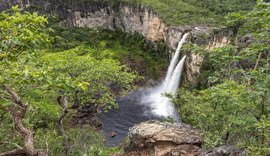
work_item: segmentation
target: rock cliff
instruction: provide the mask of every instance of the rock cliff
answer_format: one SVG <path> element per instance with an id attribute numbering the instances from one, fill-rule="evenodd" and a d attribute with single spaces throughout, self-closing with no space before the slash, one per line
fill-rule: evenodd
<path id="1" fill-rule="evenodd" d="M 164 41 L 169 49 L 168 53 L 173 53 L 177 46 L 180 39 L 185 32 L 190 32 L 192 37 L 198 34 L 203 34 L 208 37 L 206 42 L 202 43 L 208 50 L 218 47 L 222 47 L 226 45 L 230 42 L 229 37 L 234 33 L 231 31 L 222 31 L 218 33 L 213 33 L 210 27 L 174 27 L 170 26 L 163 21 L 161 17 L 152 10 L 144 6 L 140 5 L 134 5 L 124 3 L 116 5 L 109 5 L 106 3 L 101 3 L 91 0 L 89 0 L 83 4 L 74 4 L 45 2 L 40 0 L 34 2 L 36 6 L 42 4 L 46 11 L 47 12 L 57 12 L 57 14 L 61 16 L 65 24 L 78 27 L 99 28 L 112 29 L 110 30 L 119 29 L 128 33 L 137 33 L 143 36 L 148 40 L 154 43 Z M 191 53 L 186 62 L 185 80 L 189 82 L 193 82 L 196 80 L 196 76 L 200 73 L 200 67 L 203 62 L 203 57 Z M 74 5 L 71 8 L 70 5 Z"/>
<path id="2" fill-rule="evenodd" d="M 230 42 L 229 37 L 234 33 L 231 31 L 224 31 L 217 33 L 213 33 L 210 27 L 174 27 L 170 26 L 163 21 L 161 17 L 152 10 L 144 6 L 137 4 L 138 5 L 125 3 L 115 4 L 109 4 L 105 2 L 101 2 L 92 0 L 81 1 L 47 0 L 36 0 L 31 2 L 31 6 L 34 6 L 40 12 L 55 14 L 59 15 L 64 24 L 69 26 L 112 29 L 110 30 L 119 29 L 128 33 L 137 33 L 143 36 L 148 40 L 155 43 L 157 42 L 164 41 L 170 50 L 166 52 L 173 53 L 176 48 L 179 41 L 184 33 L 188 31 L 195 36 L 199 33 L 210 37 L 202 44 L 209 50 L 218 47 L 222 47 L 226 45 Z M 186 62 L 185 81 L 194 82 L 197 76 L 200 71 L 200 67 L 203 62 L 203 57 L 191 53 Z M 23 7 L 28 6 L 30 2 L 27 0 L 13 0 L 6 2 L 2 2 L 2 7 L 17 4 Z"/>

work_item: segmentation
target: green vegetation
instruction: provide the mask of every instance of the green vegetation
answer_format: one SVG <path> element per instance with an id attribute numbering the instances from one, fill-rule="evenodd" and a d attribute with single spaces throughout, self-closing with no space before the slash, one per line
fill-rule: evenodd
<path id="1" fill-rule="evenodd" d="M 91 125 L 73 125 L 72 120 L 77 110 L 72 108 L 77 101 L 80 107 L 87 103 L 96 108 L 110 109 L 116 107 L 115 98 L 128 92 L 143 84 L 145 80 L 159 78 L 165 70 L 166 47 L 163 41 L 154 44 L 148 42 L 141 36 L 137 34 L 126 34 L 117 30 L 113 31 L 105 30 L 95 30 L 84 28 L 63 28 L 58 25 L 59 19 L 53 18 L 48 19 L 35 13 L 19 12 L 17 6 L 0 14 L 0 112 L 0 153 L 18 149 L 12 152 L 21 152 L 27 155 L 34 155 L 47 153 L 51 155 L 98 155 L 105 156 L 123 151 L 122 146 L 111 148 L 105 147 L 103 135 Z M 183 49 L 187 53 L 195 53 L 201 55 L 205 58 L 196 86 L 187 84 L 179 92 L 180 97 L 173 99 L 184 122 L 192 125 L 202 130 L 206 148 L 214 147 L 223 144 L 230 144 L 245 148 L 249 155 L 269 155 L 270 151 L 270 50 L 269 42 L 270 38 L 270 4 L 259 0 L 253 10 L 247 13 L 255 1 L 225 0 L 214 1 L 184 0 L 124 0 L 130 3 L 139 2 L 151 8 L 162 16 L 166 22 L 172 25 L 219 25 L 224 18 L 228 27 L 238 28 L 231 44 L 224 47 L 207 51 L 200 46 L 190 43 Z M 116 6 L 121 0 L 109 1 Z M 237 10 L 241 13 L 229 13 Z M 171 117 L 166 120 L 172 122 Z M 223 14 L 228 16 L 222 18 Z M 105 0 L 101 3 L 109 2 Z"/>
<path id="2" fill-rule="evenodd" d="M 110 6 L 117 7 L 121 3 L 125 3 L 131 5 L 138 6 L 138 3 L 151 9 L 156 13 L 161 16 L 165 23 L 172 26 L 195 26 L 199 25 L 206 26 L 222 26 L 225 22 L 224 15 L 233 12 L 241 12 L 246 13 L 251 10 L 254 5 L 256 4 L 256 0 L 75 0 L 46 0 L 58 6 L 59 4 L 66 8 L 70 8 L 75 7 L 81 10 L 88 11 L 87 8 L 93 5 L 100 6 L 112 5 Z"/>
<path id="3" fill-rule="evenodd" d="M 175 103 L 178 107 L 182 118 L 184 122 L 189 123 L 202 130 L 206 142 L 205 147 L 207 148 L 216 146 L 222 144 L 232 144 L 246 148 L 250 155 L 266 155 L 270 153 L 269 143 L 270 137 L 270 63 L 270 49 L 269 45 L 270 35 L 269 20 L 270 4 L 258 0 L 258 3 L 250 14 L 242 15 L 236 12 L 226 17 L 229 26 L 240 26 L 234 42 L 226 47 L 213 49 L 212 51 L 199 53 L 205 57 L 205 61 L 200 75 L 198 89 L 187 86 L 180 91 L 180 99 L 175 99 Z M 196 52 L 200 48 L 197 46 L 193 46 L 193 51 Z M 247 42 L 240 42 L 240 39 L 245 39 Z M 250 36 L 248 40 L 244 38 Z"/>
<path id="4" fill-rule="evenodd" d="M 104 146 L 104 139 L 105 139 L 101 133 L 100 132 L 96 132 L 92 127 L 86 126 L 84 126 L 79 128 L 74 128 L 67 130 L 68 138 L 69 138 L 69 142 L 72 146 L 72 150 L 69 155 L 73 155 L 75 156 L 79 155 L 96 156 L 96 155 L 101 156 L 107 156 L 122 151 L 122 146 L 110 148 Z M 62 142 L 62 137 L 58 135 L 57 131 L 48 131 L 47 133 L 43 134 L 45 132 L 39 131 L 37 131 L 36 138 L 35 137 L 36 141 L 37 148 L 42 149 L 47 149 L 46 153 L 50 155 L 54 155 L 65 156 L 63 149 Z"/>
<path id="5" fill-rule="evenodd" d="M 233 0 L 221 1 L 223 2 L 217 1 L 200 1 L 196 0 L 190 1 L 181 0 L 183 1 L 175 0 L 165 0 L 167 1 L 161 0 L 142 0 L 142 3 L 151 8 L 159 14 L 164 19 L 166 23 L 177 26 L 180 25 L 217 25 L 221 23 L 224 15 L 229 12 L 243 10 L 247 10 L 251 8 L 253 1 L 247 0 L 246 2 L 237 0 L 231 1 Z M 241 6 L 237 9 L 236 6 Z"/>
<path id="6" fill-rule="evenodd" d="M 99 0 L 94 2 L 103 3 L 109 3 L 114 6 L 116 6 L 120 3 L 137 4 L 139 3 L 146 7 L 150 8 L 155 12 L 162 17 L 167 24 L 174 26 L 184 25 L 184 26 L 188 25 L 195 26 L 200 25 L 221 26 L 224 22 L 224 15 L 233 12 L 249 12 L 256 3 L 256 0 Z M 82 3 L 81 1 L 77 3 Z M 83 2 L 87 2 L 87 0 Z"/>
<path id="7" fill-rule="evenodd" d="M 159 77 L 163 72 L 164 61 L 161 57 L 157 57 L 161 54 L 158 49 L 151 44 L 145 42 L 144 38 L 138 35 L 131 36 L 120 32 L 112 32 L 104 30 L 93 30 L 82 28 L 61 28 L 54 23 L 50 23 L 54 30 L 46 27 L 47 19 L 34 13 L 20 13 L 15 6 L 9 11 L 0 13 L 0 27 L 1 31 L 0 44 L 0 67 L 1 71 L 0 80 L 0 133 L 0 151 L 3 152 L 18 148 L 17 152 L 22 152 L 32 155 L 39 153 L 49 153 L 52 155 L 81 155 L 85 154 L 90 155 L 108 155 L 120 151 L 122 147 L 116 148 L 108 148 L 104 146 L 104 140 L 102 136 L 99 132 L 95 132 L 92 127 L 71 127 L 72 116 L 77 110 L 70 110 L 71 103 L 79 101 L 81 105 L 88 103 L 93 104 L 93 107 L 97 107 L 109 109 L 117 106 L 115 103 L 115 97 L 126 93 L 134 88 L 134 84 L 142 80 L 142 76 L 155 77 Z M 133 70 L 127 66 L 133 67 L 134 62 L 144 62 Z M 85 140 L 82 145 L 79 141 Z M 150 52 L 145 54 L 144 50 Z M 147 74 L 143 72 L 150 70 Z M 141 67 L 145 71 L 140 71 Z"/>
<path id="8" fill-rule="evenodd" d="M 118 30 L 114 31 L 106 30 L 93 30 L 86 28 L 62 28 L 57 26 L 53 26 L 54 33 L 52 34 L 57 34 L 53 42 L 53 46 L 51 51 L 62 51 L 80 46 L 82 55 L 86 55 L 88 54 L 95 58 L 99 60 L 107 58 L 112 58 L 119 61 L 127 66 L 132 69 L 140 75 L 144 76 L 146 80 L 150 78 L 158 79 L 164 73 L 166 64 L 166 54 L 163 52 L 167 50 L 164 42 L 160 42 L 155 45 L 151 42 L 147 42 L 145 38 L 138 34 L 126 34 Z"/>
<path id="9" fill-rule="evenodd" d="M 238 11 L 245 12 L 250 11 L 255 4 L 255 0 L 198 0 L 122 0 L 127 2 L 136 3 L 140 2 L 142 4 L 152 9 L 162 17 L 167 24 L 175 26 L 184 25 L 190 25 L 194 26 L 199 25 L 204 25 L 217 26 L 221 25 L 224 21 L 223 16 L 229 13 L 234 12 L 240 12 Z"/>

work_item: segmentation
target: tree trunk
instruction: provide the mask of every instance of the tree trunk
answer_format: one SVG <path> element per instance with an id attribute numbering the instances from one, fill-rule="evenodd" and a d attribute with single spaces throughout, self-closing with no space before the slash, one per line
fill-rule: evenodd
<path id="1" fill-rule="evenodd" d="M 253 70 L 256 71 L 258 67 L 262 54 L 263 53 L 259 53 L 258 58 L 257 58 L 255 66 Z"/>
<path id="2" fill-rule="evenodd" d="M 34 148 L 33 141 L 33 135 L 32 131 L 31 131 L 23 126 L 22 117 L 18 116 L 13 116 L 14 120 L 15 127 L 18 132 L 24 137 L 25 147 L 25 148 L 27 155 L 32 156 L 38 155 L 38 150 Z"/>
<path id="3" fill-rule="evenodd" d="M 26 151 L 25 149 L 18 149 L 14 150 L 6 152 L 0 154 L 0 156 L 27 156 Z"/>
<path id="4" fill-rule="evenodd" d="M 43 153 L 38 151 L 34 146 L 33 139 L 33 135 L 32 131 L 23 126 L 23 119 L 27 111 L 27 104 L 24 104 L 21 100 L 17 93 L 10 88 L 6 86 L 4 86 L 5 91 L 11 96 L 7 98 L 7 99 L 11 100 L 13 105 L 11 107 L 1 108 L 4 110 L 10 113 L 12 113 L 11 114 L 13 118 L 15 128 L 23 137 L 25 145 L 24 149 L 19 149 L 7 152 L 0 154 L 0 156 L 19 155 L 35 156 L 42 155 L 46 155 Z"/>
<path id="5" fill-rule="evenodd" d="M 59 133 L 64 138 L 63 143 L 65 154 L 65 155 L 69 155 L 69 154 L 71 150 L 68 139 L 68 137 L 65 132 L 63 124 L 63 121 L 66 116 L 68 112 L 68 106 L 67 108 L 68 104 L 67 98 L 65 95 L 62 99 L 62 97 L 58 97 L 57 101 L 58 101 L 59 104 L 62 108 L 62 113 L 60 117 L 58 118 L 57 125 Z"/>

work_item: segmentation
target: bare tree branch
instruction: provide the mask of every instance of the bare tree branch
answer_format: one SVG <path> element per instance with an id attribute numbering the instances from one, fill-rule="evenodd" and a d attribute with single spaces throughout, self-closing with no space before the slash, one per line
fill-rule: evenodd
<path id="1" fill-rule="evenodd" d="M 262 54 L 263 53 L 259 53 L 258 58 L 257 58 L 255 66 L 253 70 L 256 71 L 258 67 Z"/>
<path id="2" fill-rule="evenodd" d="M 248 82 L 248 84 L 251 84 L 251 78 L 247 77 L 249 76 L 244 72 L 244 70 L 240 64 L 239 66 L 241 69 L 241 71 L 244 76 Z"/>
<path id="3" fill-rule="evenodd" d="M 62 113 L 58 119 L 57 121 L 57 125 L 59 132 L 60 135 L 63 136 L 64 139 L 63 144 L 66 156 L 67 155 L 69 155 L 71 148 L 69 144 L 68 137 L 65 132 L 63 124 L 63 121 L 69 111 L 68 110 L 68 104 L 67 97 L 65 96 L 62 98 L 60 95 L 57 99 L 57 100 L 59 104 L 62 108 Z"/>
<path id="4" fill-rule="evenodd" d="M 19 149 L 7 152 L 0 154 L 0 156 L 19 155 L 20 152 L 22 156 L 23 155 L 32 156 L 46 155 L 44 153 L 39 151 L 34 147 L 33 142 L 33 135 L 32 131 L 23 126 L 23 118 L 25 115 L 27 111 L 27 105 L 23 103 L 17 93 L 10 88 L 6 86 L 4 86 L 4 90 L 11 96 L 11 100 L 13 104 L 13 107 L 6 107 L 0 106 L 0 108 L 7 112 L 11 113 L 11 114 L 13 118 L 15 129 L 23 136 L 25 145 L 24 149 Z"/>
<path id="5" fill-rule="evenodd" d="M 11 100 L 11 98 L 6 96 L 0 96 L 0 100 L 1 99 Z"/>
<path id="6" fill-rule="evenodd" d="M 7 144 L 11 144 L 15 146 L 19 149 L 23 149 L 24 148 L 19 145 L 15 143 L 9 142 L 4 141 L 3 143 Z"/>
<path id="7" fill-rule="evenodd" d="M 27 156 L 26 150 L 24 149 L 16 149 L 14 150 L 2 153 L 0 153 L 0 156 Z"/>
<path id="8" fill-rule="evenodd" d="M 27 107 L 25 104 L 24 106 L 21 100 L 17 94 L 17 93 L 12 90 L 12 89 L 6 86 L 4 86 L 5 89 L 7 93 L 9 93 L 12 97 L 13 103 L 19 106 L 23 109 L 26 109 Z"/>

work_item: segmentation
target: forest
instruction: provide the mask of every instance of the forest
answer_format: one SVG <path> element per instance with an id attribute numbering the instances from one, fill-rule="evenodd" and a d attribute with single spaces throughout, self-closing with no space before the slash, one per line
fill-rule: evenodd
<path id="1" fill-rule="evenodd" d="M 102 112 L 106 113 L 113 109 L 120 109 L 116 99 L 125 96 L 148 85 L 150 80 L 158 83 L 165 74 L 171 57 L 169 52 L 171 48 L 167 46 L 164 40 L 152 42 L 137 32 L 131 33 L 124 32 L 120 29 L 109 30 L 102 28 L 93 28 L 69 26 L 63 25 L 61 19 L 58 15 L 40 13 L 33 7 L 22 9 L 17 5 L 1 12 L 0 19 L 0 156 L 19 155 L 72 155 L 107 156 L 122 153 L 130 140 L 126 139 L 116 146 L 110 147 L 106 145 L 106 138 L 100 127 L 100 124 L 95 114 Z M 217 147 L 221 145 L 231 145 L 245 150 L 246 155 L 257 156 L 270 156 L 270 2 L 261 0 L 211 0 L 116 0 L 112 1 L 104 0 L 88 0 L 116 7 L 122 4 L 134 6 L 139 4 L 151 9 L 162 18 L 167 25 L 196 27 L 201 26 L 213 28 L 214 33 L 199 36 L 203 43 L 195 42 L 190 36 L 181 51 L 182 55 L 190 56 L 195 55 L 203 58 L 203 62 L 200 66 L 200 72 L 197 76 L 195 82 L 189 82 L 183 79 L 176 96 L 166 95 L 171 101 L 180 117 L 182 122 L 190 125 L 200 130 L 204 141 L 201 149 L 208 149 Z M 230 41 L 227 45 L 211 49 L 207 49 L 204 41 L 208 40 L 212 35 L 225 29 L 233 30 L 233 34 L 229 37 Z M 54 0 L 53 4 L 80 5 L 85 5 L 86 1 L 70 1 Z M 81 121 L 80 114 L 86 106 L 91 108 L 88 122 Z M 174 122 L 170 116 L 161 121 Z M 184 66 L 183 76 L 187 71 Z"/>

